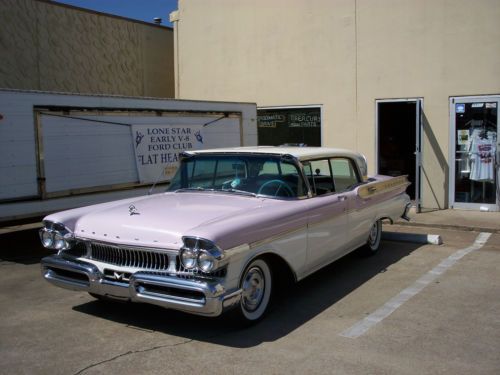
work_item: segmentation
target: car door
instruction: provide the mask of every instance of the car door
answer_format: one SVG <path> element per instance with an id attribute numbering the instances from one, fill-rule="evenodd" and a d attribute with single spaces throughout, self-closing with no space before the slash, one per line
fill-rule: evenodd
<path id="1" fill-rule="evenodd" d="M 346 249 L 348 251 L 361 244 L 367 239 L 367 234 L 372 224 L 372 213 L 370 209 L 371 205 L 369 201 L 363 199 L 358 196 L 356 187 L 361 183 L 361 178 L 357 169 L 354 161 L 349 158 L 341 157 L 337 157 L 330 160 L 335 187 L 338 193 L 346 197 L 347 208 Z"/>
<path id="2" fill-rule="evenodd" d="M 343 194 L 336 194 L 329 159 L 321 159 L 304 163 L 304 170 L 313 192 L 313 197 L 309 199 L 308 222 L 307 255 L 307 268 L 311 271 L 320 268 L 338 257 L 344 251 L 347 239 L 347 197 Z"/>

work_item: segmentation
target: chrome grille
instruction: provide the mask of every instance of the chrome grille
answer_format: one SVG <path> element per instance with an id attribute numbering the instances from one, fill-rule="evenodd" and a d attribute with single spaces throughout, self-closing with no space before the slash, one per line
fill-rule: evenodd
<path id="1" fill-rule="evenodd" d="M 167 253 L 148 249 L 128 248 L 99 243 L 91 243 L 91 259 L 117 266 L 139 268 L 149 270 L 167 270 L 169 266 L 169 257 Z"/>
<path id="2" fill-rule="evenodd" d="M 66 255 L 70 255 L 74 257 L 82 257 L 86 256 L 87 252 L 86 244 L 83 242 L 77 242 L 69 249 L 63 251 L 62 253 Z"/>

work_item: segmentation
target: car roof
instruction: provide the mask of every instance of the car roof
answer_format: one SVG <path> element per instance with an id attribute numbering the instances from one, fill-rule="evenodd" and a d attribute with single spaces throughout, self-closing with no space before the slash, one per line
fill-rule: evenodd
<path id="1" fill-rule="evenodd" d="M 249 146 L 245 147 L 224 148 L 200 150 L 190 150 L 185 152 L 192 155 L 198 155 L 214 153 L 237 154 L 261 154 L 284 155 L 286 154 L 291 155 L 302 161 L 316 159 L 326 157 L 348 157 L 356 159 L 363 157 L 360 153 L 338 148 L 316 147 L 303 147 L 281 146 Z"/>

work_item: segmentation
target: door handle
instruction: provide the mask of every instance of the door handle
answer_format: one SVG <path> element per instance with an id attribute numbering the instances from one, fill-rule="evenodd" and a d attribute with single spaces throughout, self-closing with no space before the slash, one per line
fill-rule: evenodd
<path id="1" fill-rule="evenodd" d="M 343 195 L 339 195 L 338 198 L 339 201 L 343 201 L 347 200 L 347 196 Z"/>

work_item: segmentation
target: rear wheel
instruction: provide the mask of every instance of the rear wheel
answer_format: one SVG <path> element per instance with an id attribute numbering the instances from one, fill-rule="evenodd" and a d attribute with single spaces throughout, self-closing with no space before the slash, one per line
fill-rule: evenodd
<path id="1" fill-rule="evenodd" d="M 266 313 L 271 299 L 272 285 L 272 274 L 269 264 L 263 259 L 255 259 L 248 265 L 243 274 L 240 282 L 240 286 L 242 293 L 240 303 L 237 309 L 237 313 L 240 320 L 248 324 L 254 323 L 260 320 Z"/>
<path id="2" fill-rule="evenodd" d="M 373 224 L 370 230 L 367 241 L 364 247 L 364 253 L 367 255 L 371 255 L 375 254 L 378 250 L 380 246 L 381 237 L 382 229 L 382 224 L 381 220 L 376 220 Z"/>

